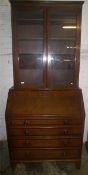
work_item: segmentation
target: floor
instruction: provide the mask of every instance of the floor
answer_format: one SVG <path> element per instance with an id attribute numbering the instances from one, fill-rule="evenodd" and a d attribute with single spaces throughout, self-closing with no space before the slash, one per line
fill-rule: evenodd
<path id="1" fill-rule="evenodd" d="M 0 142 L 0 175 L 88 175 L 88 152 L 86 150 L 85 146 L 83 146 L 82 157 L 82 162 L 80 170 L 77 169 L 74 164 L 57 163 L 55 162 L 52 163 L 48 162 L 36 163 L 32 163 L 26 166 L 22 164 L 18 164 L 14 170 L 12 170 L 10 166 L 9 159 L 8 149 L 7 142 Z"/>

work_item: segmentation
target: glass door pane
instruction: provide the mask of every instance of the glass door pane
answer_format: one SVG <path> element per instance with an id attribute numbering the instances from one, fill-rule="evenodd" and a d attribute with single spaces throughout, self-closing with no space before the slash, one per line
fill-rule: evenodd
<path id="1" fill-rule="evenodd" d="M 59 87 L 60 85 L 62 86 L 73 85 L 74 81 L 75 60 L 76 39 L 76 35 L 77 29 L 76 25 L 77 25 L 76 17 L 77 16 L 70 13 L 72 12 L 68 13 L 64 11 L 57 10 L 55 9 L 56 10 L 51 10 L 50 9 L 48 18 L 49 18 L 48 37 L 49 46 L 48 49 L 48 86 L 51 87 Z"/>
<path id="2" fill-rule="evenodd" d="M 17 18 L 18 33 L 18 37 L 19 61 L 19 70 L 20 84 L 23 84 L 33 86 L 33 87 L 36 86 L 40 87 L 43 86 L 43 10 L 41 9 L 37 9 L 32 8 L 28 9 L 25 9 L 27 10 L 21 9 L 21 10 L 17 12 L 18 20 Z"/>

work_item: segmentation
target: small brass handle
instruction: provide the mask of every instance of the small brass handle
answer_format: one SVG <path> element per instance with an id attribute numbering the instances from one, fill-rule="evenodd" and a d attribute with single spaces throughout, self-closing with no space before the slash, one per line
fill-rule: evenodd
<path id="1" fill-rule="evenodd" d="M 24 122 L 24 126 L 26 126 L 28 123 L 26 119 Z"/>
<path id="2" fill-rule="evenodd" d="M 29 145 L 30 143 L 28 139 L 25 140 L 26 145 Z"/>
<path id="3" fill-rule="evenodd" d="M 29 125 L 30 123 L 30 121 L 29 120 L 25 120 L 24 123 L 24 125 L 25 127 Z"/>
<path id="4" fill-rule="evenodd" d="M 25 130 L 25 135 L 29 135 L 29 129 L 27 127 Z"/>
<path id="5" fill-rule="evenodd" d="M 66 151 L 64 151 L 64 157 L 66 157 L 67 153 L 66 155 Z"/>
<path id="6" fill-rule="evenodd" d="M 64 121 L 64 124 L 68 124 L 68 120 L 66 118 Z"/>
<path id="7" fill-rule="evenodd" d="M 66 139 L 64 142 L 64 146 L 67 146 L 68 143 Z"/>
<path id="8" fill-rule="evenodd" d="M 68 134 L 68 130 L 66 128 L 64 131 L 65 136 L 66 135 Z"/>
<path id="9" fill-rule="evenodd" d="M 30 158 L 30 153 L 31 152 L 27 151 L 26 150 L 25 155 L 27 158 Z"/>

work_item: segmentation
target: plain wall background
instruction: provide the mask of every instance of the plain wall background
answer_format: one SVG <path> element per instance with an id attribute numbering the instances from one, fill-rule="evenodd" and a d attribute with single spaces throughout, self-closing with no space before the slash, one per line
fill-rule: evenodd
<path id="1" fill-rule="evenodd" d="M 4 140 L 6 139 L 6 135 L 5 118 L 5 112 L 7 97 L 9 88 L 13 85 L 13 75 L 12 56 L 12 43 L 11 24 L 11 12 L 9 0 L 0 0 L 0 140 Z M 80 68 L 80 74 L 79 85 L 81 89 L 82 87 L 84 101 L 86 116 L 85 123 L 84 136 L 84 140 L 85 142 L 87 138 L 88 126 L 88 0 L 85 0 L 85 2 L 83 6 L 82 15 L 82 23 L 81 42 L 81 49 Z"/>

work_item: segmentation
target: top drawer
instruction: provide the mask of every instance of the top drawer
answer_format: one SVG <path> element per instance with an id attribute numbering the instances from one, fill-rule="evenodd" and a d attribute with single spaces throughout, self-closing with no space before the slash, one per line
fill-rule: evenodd
<path id="1" fill-rule="evenodd" d="M 69 118 L 71 119 L 67 118 L 63 118 L 57 119 L 52 118 L 54 119 L 46 118 L 48 119 L 42 119 L 42 116 L 41 119 L 12 119 L 10 118 L 7 122 L 8 126 L 11 127 L 17 127 L 15 128 L 19 127 L 17 128 L 23 127 L 32 126 L 36 126 L 40 125 L 38 126 L 43 125 L 43 126 L 46 125 L 44 126 L 59 125 L 82 125 L 82 119 L 76 118 L 78 119 L 74 118 L 75 119 L 71 118 L 73 119 Z"/>

